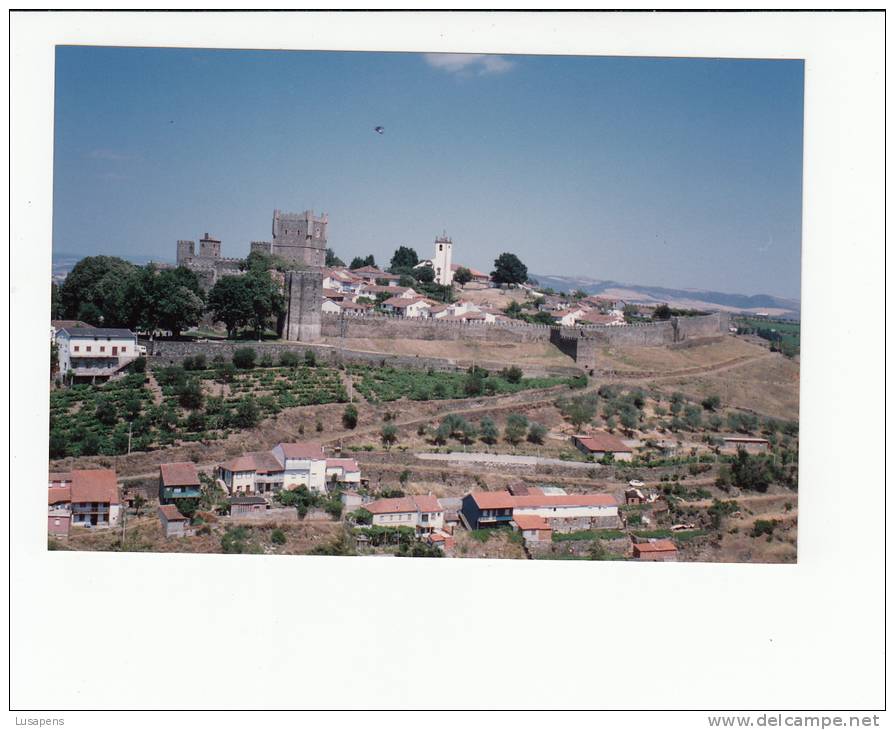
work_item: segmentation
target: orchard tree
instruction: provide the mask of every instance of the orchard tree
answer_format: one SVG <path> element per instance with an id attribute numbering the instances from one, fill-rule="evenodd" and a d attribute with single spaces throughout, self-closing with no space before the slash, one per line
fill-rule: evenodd
<path id="1" fill-rule="evenodd" d="M 653 313 L 652 318 L 655 320 L 669 320 L 672 316 L 670 307 L 666 304 L 663 303 L 656 307 Z"/>
<path id="2" fill-rule="evenodd" d="M 504 432 L 504 436 L 507 441 L 514 445 L 518 444 L 525 436 L 528 429 L 528 420 L 524 415 L 513 413 L 508 417 L 506 426 Z"/>
<path id="3" fill-rule="evenodd" d="M 491 278 L 494 283 L 499 284 L 515 285 L 525 283 L 528 278 L 528 273 L 527 268 L 515 254 L 504 252 L 494 262 L 495 270 L 491 272 Z"/>

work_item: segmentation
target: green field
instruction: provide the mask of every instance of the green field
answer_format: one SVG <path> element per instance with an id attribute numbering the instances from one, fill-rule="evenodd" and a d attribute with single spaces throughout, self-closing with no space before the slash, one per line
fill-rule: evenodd
<path id="1" fill-rule="evenodd" d="M 452 373 L 429 371 L 400 370 L 392 368 L 373 368 L 362 366 L 351 366 L 347 369 L 355 379 L 355 388 L 371 403 L 394 401 L 403 398 L 420 401 L 451 399 L 510 394 L 529 389 L 546 388 L 560 385 L 579 386 L 582 378 L 570 377 L 560 377 L 522 378 L 515 383 L 497 373 L 490 373 L 473 376 L 468 373 Z"/>

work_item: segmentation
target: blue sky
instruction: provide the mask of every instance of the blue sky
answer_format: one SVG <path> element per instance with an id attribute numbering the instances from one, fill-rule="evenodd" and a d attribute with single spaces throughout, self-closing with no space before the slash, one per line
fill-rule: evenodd
<path id="1" fill-rule="evenodd" d="M 800 278 L 803 98 L 803 62 L 772 61 L 245 51 L 61 47 L 57 49 L 55 103 L 54 250 L 174 259 L 176 239 L 198 239 L 206 230 L 221 239 L 225 256 L 245 256 L 250 240 L 269 240 L 272 209 L 325 211 L 330 215 L 329 244 L 345 260 L 370 252 L 384 265 L 398 245 L 411 245 L 426 258 L 442 229 L 454 238 L 455 260 L 488 272 L 501 251 L 515 251 L 533 273 L 586 276 L 641 284 L 799 297 Z"/>

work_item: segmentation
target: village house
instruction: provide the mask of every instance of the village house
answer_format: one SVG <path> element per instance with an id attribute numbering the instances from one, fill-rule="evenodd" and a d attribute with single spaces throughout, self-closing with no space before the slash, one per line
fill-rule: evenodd
<path id="1" fill-rule="evenodd" d="M 176 499 L 187 498 L 197 498 L 202 496 L 201 485 L 196 467 L 192 462 L 174 462 L 160 465 L 159 490 L 159 503 L 163 505 L 170 504 Z"/>
<path id="2" fill-rule="evenodd" d="M 404 497 L 375 500 L 362 505 L 363 508 L 372 514 L 372 526 L 395 527 L 412 527 L 419 533 L 426 533 L 443 529 L 444 510 L 435 496 L 408 495 Z"/>
<path id="3" fill-rule="evenodd" d="M 118 525 L 121 509 L 121 503 L 116 471 L 108 469 L 84 469 L 61 473 L 50 473 L 48 483 L 48 508 L 52 515 L 50 527 L 61 532 L 64 527 L 63 514 L 68 513 L 71 525 L 87 527 L 113 527 Z"/>
<path id="4" fill-rule="evenodd" d="M 553 532 L 552 528 L 545 518 L 537 515 L 525 514 L 520 514 L 514 517 L 513 522 L 515 526 L 522 534 L 525 543 L 548 543 L 552 541 Z"/>
<path id="5" fill-rule="evenodd" d="M 230 509 L 231 516 L 239 516 L 263 511 L 268 508 L 268 503 L 263 497 L 254 495 L 246 496 L 234 496 L 229 499 Z"/>
<path id="6" fill-rule="evenodd" d="M 543 489 L 527 487 L 528 493 L 512 494 L 508 491 L 498 492 L 474 492 L 464 496 L 460 514 L 465 527 L 469 529 L 479 529 L 491 527 L 509 526 L 520 517 L 539 517 L 545 520 L 551 529 L 558 532 L 566 532 L 596 528 L 616 528 L 619 522 L 618 504 L 614 496 L 607 494 L 572 495 L 563 493 L 544 493 Z"/>
<path id="7" fill-rule="evenodd" d="M 394 296 L 382 302 L 381 307 L 385 312 L 411 318 L 428 317 L 429 311 L 432 305 L 425 297 L 404 298 L 399 296 Z"/>
<path id="8" fill-rule="evenodd" d="M 672 562 L 677 560 L 677 549 L 675 545 L 671 540 L 664 539 L 645 542 L 635 542 L 633 545 L 633 558 L 640 560 L 655 561 Z"/>
<path id="9" fill-rule="evenodd" d="M 349 295 L 356 295 L 365 282 L 364 278 L 354 275 L 349 269 L 336 268 L 324 270 L 323 277 L 322 286 L 324 290 L 337 290 Z"/>
<path id="10" fill-rule="evenodd" d="M 365 266 L 360 268 L 351 270 L 354 275 L 362 279 L 369 284 L 377 284 L 384 281 L 386 286 L 398 286 L 400 281 L 400 276 L 389 273 L 372 266 Z"/>
<path id="11" fill-rule="evenodd" d="M 585 315 L 588 310 L 580 307 L 575 307 L 567 309 L 563 309 L 551 313 L 555 324 L 565 326 L 571 326 L 577 323 L 579 319 Z"/>
<path id="12" fill-rule="evenodd" d="M 625 444 L 622 440 L 611 434 L 601 431 L 596 431 L 588 434 L 576 434 L 571 437 L 572 442 L 582 453 L 594 457 L 597 461 L 603 458 L 610 453 L 616 461 L 631 461 L 633 457 L 633 449 Z"/>
<path id="13" fill-rule="evenodd" d="M 59 372 L 62 377 L 71 377 L 77 380 L 87 380 L 106 379 L 139 357 L 140 352 L 135 334 L 128 329 L 68 327 L 57 331 L 55 339 L 58 349 L 58 360 Z"/>
<path id="14" fill-rule="evenodd" d="M 397 297 L 408 299 L 419 297 L 419 293 L 410 287 L 373 285 L 369 284 L 364 284 L 359 291 L 359 296 L 366 297 L 374 300 L 381 295 L 388 295 L 388 298 Z"/>
<path id="15" fill-rule="evenodd" d="M 461 268 L 466 268 L 470 273 L 472 277 L 470 283 L 481 285 L 491 286 L 492 284 L 490 275 L 468 266 L 464 266 L 461 264 L 451 264 L 451 269 L 454 275 Z"/>
<path id="16" fill-rule="evenodd" d="M 289 490 L 304 486 L 313 492 L 326 493 L 329 486 L 343 484 L 351 488 L 359 487 L 362 481 L 356 459 L 326 458 L 322 445 L 316 442 L 279 443 L 271 451 L 251 452 L 222 463 L 217 468 L 218 477 L 232 496 L 274 494 L 282 490 Z"/>
<path id="17" fill-rule="evenodd" d="M 172 504 L 164 504 L 159 506 L 158 511 L 160 521 L 163 532 L 166 538 L 177 537 L 183 537 L 192 534 L 189 524 L 189 519 L 179 512 L 176 506 Z"/>
<path id="18" fill-rule="evenodd" d="M 750 454 L 765 454 L 769 452 L 770 448 L 770 444 L 767 439 L 758 437 L 732 436 L 722 436 L 723 445 L 722 448 L 722 453 L 735 454 L 741 449 Z"/>

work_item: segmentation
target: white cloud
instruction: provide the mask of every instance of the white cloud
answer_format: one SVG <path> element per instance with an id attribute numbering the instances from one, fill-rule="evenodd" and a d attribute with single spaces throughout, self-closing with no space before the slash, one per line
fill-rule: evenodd
<path id="1" fill-rule="evenodd" d="M 481 75 L 503 73 L 510 70 L 515 64 L 511 61 L 501 56 L 482 54 L 429 53 L 424 55 L 425 61 L 432 67 L 452 73 L 463 74 L 474 74 Z"/>

